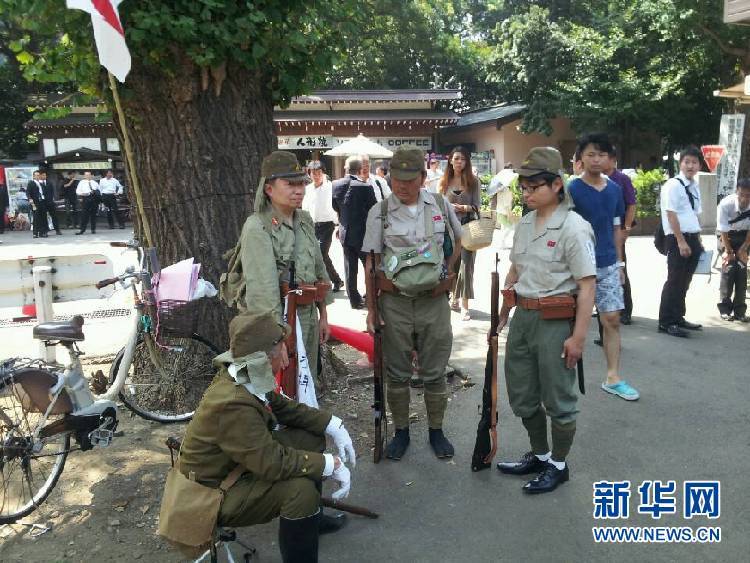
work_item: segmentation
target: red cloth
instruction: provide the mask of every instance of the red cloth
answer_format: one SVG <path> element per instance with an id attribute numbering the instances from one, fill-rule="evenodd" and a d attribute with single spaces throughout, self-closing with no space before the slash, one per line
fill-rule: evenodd
<path id="1" fill-rule="evenodd" d="M 348 328 L 335 325 L 330 325 L 331 337 L 337 340 L 347 344 L 362 352 L 366 353 L 371 364 L 374 358 L 374 339 L 369 333 L 355 330 Z"/>

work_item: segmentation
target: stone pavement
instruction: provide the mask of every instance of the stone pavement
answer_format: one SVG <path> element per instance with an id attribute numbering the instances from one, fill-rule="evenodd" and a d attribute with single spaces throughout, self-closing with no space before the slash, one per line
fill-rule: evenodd
<path id="1" fill-rule="evenodd" d="M 749 326 L 722 322 L 716 311 L 719 277 L 696 276 L 688 297 L 688 320 L 704 323 L 704 331 L 685 341 L 656 333 L 659 296 L 666 273 L 665 259 L 655 251 L 649 236 L 629 240 L 628 251 L 635 305 L 633 326 L 623 327 L 622 374 L 642 392 L 640 402 L 628 403 L 599 390 L 605 367 L 602 351 L 592 344 L 596 329 L 593 321 L 585 352 L 587 394 L 581 398 L 578 431 L 570 458 L 571 480 L 550 496 L 528 497 L 521 493 L 522 479 L 500 475 L 494 468 L 474 475 L 469 467 L 475 434 L 486 350 L 484 340 L 489 318 L 489 273 L 493 265 L 495 249 L 483 249 L 477 257 L 475 319 L 466 323 L 453 314 L 454 348 L 452 361 L 471 375 L 477 385 L 449 403 L 445 430 L 456 446 L 456 457 L 450 462 L 436 461 L 429 448 L 423 421 L 412 426 L 412 445 L 402 461 L 372 464 L 370 451 L 360 451 L 349 502 L 369 507 L 382 515 L 377 521 L 352 516 L 345 531 L 321 539 L 321 561 L 630 561 L 745 561 L 750 547 L 746 521 L 748 501 L 746 469 L 749 465 L 747 395 Z M 646 479 L 675 480 L 679 490 L 685 480 L 721 480 L 721 517 L 716 520 L 682 518 L 682 491 L 677 494 L 677 515 L 667 515 L 658 520 L 637 513 L 639 484 Z M 596 544 L 590 528 L 602 525 L 625 526 L 721 526 L 721 544 Z M 593 519 L 592 485 L 601 480 L 631 480 L 630 519 L 599 521 Z M 529 449 L 524 428 L 509 410 L 503 383 L 499 383 L 499 459 L 515 458 Z M 108 234 L 119 240 L 122 231 L 103 232 L 95 238 L 88 234 L 85 247 L 70 235 L 47 239 L 50 250 L 71 252 L 101 250 L 122 263 L 128 259 L 106 245 Z M 256 546 L 264 561 L 278 561 L 275 523 L 244 530 L 240 534 Z M 365 313 L 351 310 L 342 291 L 329 313 L 331 323 L 363 329 Z M 39 249 L 40 244 L 17 241 L 6 235 L 0 249 L 0 257 L 23 256 Z M 0 354 L 10 354 L 22 340 L 19 328 L 4 327 L 0 329 Z M 97 331 L 83 348 L 117 348 L 117 330 Z M 333 245 L 332 256 L 339 272 L 343 273 L 340 246 Z M 507 251 L 501 251 L 501 277 L 508 268 Z M 712 236 L 703 237 L 707 248 L 716 247 Z"/>

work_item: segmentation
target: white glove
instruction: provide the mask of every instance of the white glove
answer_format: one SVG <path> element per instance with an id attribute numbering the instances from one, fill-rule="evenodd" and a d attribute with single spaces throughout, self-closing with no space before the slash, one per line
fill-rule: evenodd
<path id="1" fill-rule="evenodd" d="M 346 498 L 350 492 L 351 482 L 351 477 L 349 469 L 342 462 L 337 469 L 334 470 L 332 478 L 340 484 L 339 488 L 334 492 L 332 494 L 332 498 L 337 501 Z"/>
<path id="2" fill-rule="evenodd" d="M 324 432 L 332 438 L 337 449 L 342 462 L 350 461 L 352 468 L 356 466 L 356 456 L 351 438 L 348 432 L 343 425 L 343 421 L 336 416 L 332 416 L 330 421 Z"/>

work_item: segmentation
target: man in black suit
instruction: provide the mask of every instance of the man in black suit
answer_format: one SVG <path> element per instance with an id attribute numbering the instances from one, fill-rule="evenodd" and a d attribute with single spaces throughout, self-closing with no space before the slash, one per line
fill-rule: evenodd
<path id="1" fill-rule="evenodd" d="M 361 253 L 361 249 L 366 227 L 366 221 L 369 210 L 377 202 L 371 185 L 361 180 L 359 176 L 362 171 L 362 160 L 360 156 L 348 158 L 345 165 L 346 176 L 333 183 L 333 208 L 339 215 L 339 239 L 343 245 L 345 265 L 345 273 L 347 292 L 352 308 L 359 309 L 364 308 L 364 301 L 357 288 L 358 266 L 360 261 L 364 264 L 365 256 Z"/>
<path id="2" fill-rule="evenodd" d="M 57 235 L 62 235 L 59 225 L 57 215 L 57 211 L 55 199 L 55 192 L 54 185 L 47 182 L 47 175 L 46 171 L 40 171 L 40 182 L 44 198 L 43 203 L 44 209 L 52 221 L 52 223 Z"/>
<path id="3" fill-rule="evenodd" d="M 5 229 L 6 213 L 10 205 L 9 194 L 6 185 L 0 181 L 0 234 L 4 234 Z"/>
<path id="4" fill-rule="evenodd" d="M 32 178 L 27 185 L 27 194 L 32 206 L 33 214 L 33 223 L 32 228 L 33 234 L 33 238 L 47 238 L 48 224 L 45 197 L 41 182 L 41 171 L 35 171 Z"/>

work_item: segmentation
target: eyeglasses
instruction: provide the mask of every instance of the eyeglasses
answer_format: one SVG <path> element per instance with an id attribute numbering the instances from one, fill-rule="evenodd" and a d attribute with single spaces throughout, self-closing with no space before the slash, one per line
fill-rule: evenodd
<path id="1" fill-rule="evenodd" d="M 534 185 L 520 184 L 521 190 L 528 193 L 532 194 L 534 193 L 540 188 L 548 185 L 546 182 Z"/>

